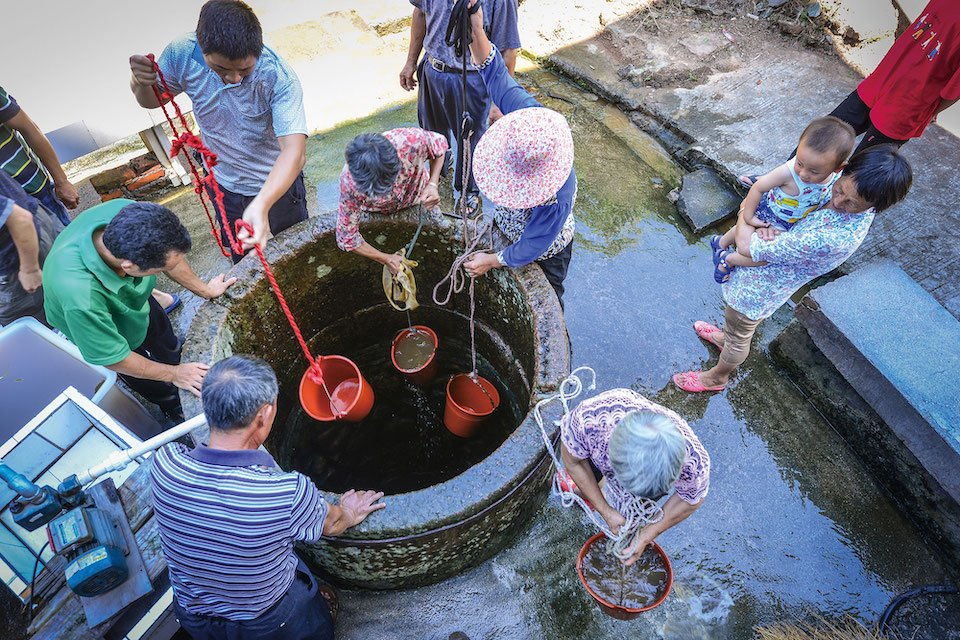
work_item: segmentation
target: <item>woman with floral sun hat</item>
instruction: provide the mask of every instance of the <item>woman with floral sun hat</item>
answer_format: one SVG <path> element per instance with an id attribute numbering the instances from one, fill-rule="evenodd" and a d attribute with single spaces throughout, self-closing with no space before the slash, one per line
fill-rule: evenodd
<path id="1" fill-rule="evenodd" d="M 507 267 L 514 268 L 537 262 L 555 291 L 562 306 L 563 284 L 571 258 L 575 223 L 573 211 L 578 183 L 573 168 L 574 150 L 570 128 L 564 116 L 541 105 L 511 77 L 501 56 L 483 30 L 482 8 L 472 15 L 472 31 L 471 54 L 494 104 L 505 115 L 487 130 L 477 145 L 473 160 L 474 177 L 479 188 L 496 206 L 494 218 L 496 224 L 512 244 L 497 253 L 479 253 L 463 264 L 470 276 L 476 277 L 493 268 Z M 469 7 L 476 5 L 476 0 L 470 0 Z"/>

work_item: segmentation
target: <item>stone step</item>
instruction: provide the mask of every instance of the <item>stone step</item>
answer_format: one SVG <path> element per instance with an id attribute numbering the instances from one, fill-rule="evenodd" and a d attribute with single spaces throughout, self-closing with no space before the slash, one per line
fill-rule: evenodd
<path id="1" fill-rule="evenodd" d="M 960 377 L 960 322 L 898 266 L 891 261 L 878 261 L 816 289 L 804 297 L 796 309 L 796 316 L 820 350 L 929 473 L 932 481 L 955 502 L 960 502 L 960 400 L 956 385 Z"/>

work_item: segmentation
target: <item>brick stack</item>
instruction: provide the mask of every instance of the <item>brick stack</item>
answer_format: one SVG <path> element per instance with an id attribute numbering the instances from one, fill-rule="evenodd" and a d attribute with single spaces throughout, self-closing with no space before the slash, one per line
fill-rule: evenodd
<path id="1" fill-rule="evenodd" d="M 90 181 L 103 202 L 117 198 L 128 198 L 136 200 L 148 200 L 156 197 L 172 187 L 165 170 L 152 153 L 147 153 L 131 160 L 126 164 L 113 168 L 91 177 Z"/>

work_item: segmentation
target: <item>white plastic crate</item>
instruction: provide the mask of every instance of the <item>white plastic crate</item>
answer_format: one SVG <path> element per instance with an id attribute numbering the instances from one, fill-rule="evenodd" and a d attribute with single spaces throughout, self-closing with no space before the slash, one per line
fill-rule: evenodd
<path id="1" fill-rule="evenodd" d="M 26 316 L 0 329 L 0 405 L 4 410 L 4 419 L 0 424 L 0 443 L 4 442 L 29 421 L 68 386 L 73 387 L 135 433 L 144 438 L 160 433 L 160 426 L 135 399 L 117 385 L 117 374 L 112 370 L 85 362 L 77 347 L 33 318 Z"/>

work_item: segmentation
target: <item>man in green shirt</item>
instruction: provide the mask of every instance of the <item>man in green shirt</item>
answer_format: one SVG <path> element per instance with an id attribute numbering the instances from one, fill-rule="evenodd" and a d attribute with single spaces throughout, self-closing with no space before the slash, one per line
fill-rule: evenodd
<path id="1" fill-rule="evenodd" d="M 222 273 L 205 284 L 192 270 L 185 257 L 192 245 L 189 233 L 174 213 L 159 204 L 118 199 L 89 209 L 78 216 L 54 242 L 43 269 L 44 305 L 48 321 L 76 344 L 87 361 L 116 371 L 129 386 L 159 407 L 171 420 L 183 419 L 177 387 L 199 395 L 203 378 L 208 367 L 202 363 L 180 363 L 181 344 L 162 308 L 151 295 L 158 273 L 162 272 L 197 295 L 209 299 L 219 297 L 236 279 L 226 279 Z"/>

